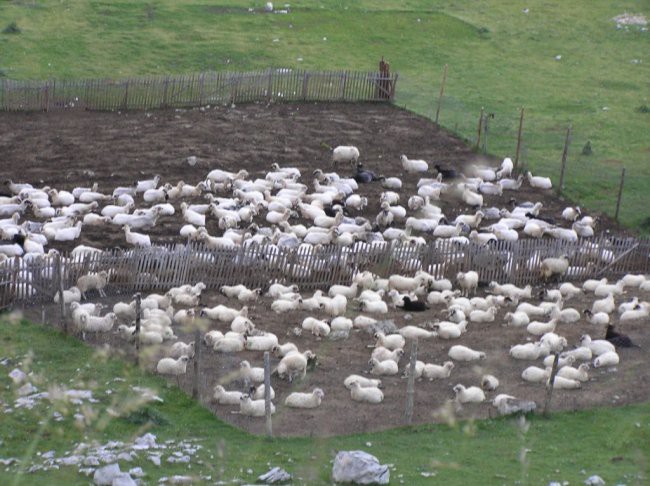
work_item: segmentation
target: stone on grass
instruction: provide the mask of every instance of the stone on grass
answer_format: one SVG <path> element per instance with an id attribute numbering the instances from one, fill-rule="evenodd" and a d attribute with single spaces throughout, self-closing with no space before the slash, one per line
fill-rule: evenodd
<path id="1" fill-rule="evenodd" d="M 274 467 L 266 473 L 258 477 L 256 481 L 266 484 L 272 484 L 286 482 L 291 480 L 292 476 L 286 471 L 279 467 Z"/>
<path id="2" fill-rule="evenodd" d="M 125 472 L 118 473 L 113 479 L 112 486 L 137 486 L 137 484 L 131 477 L 129 473 Z"/>
<path id="3" fill-rule="evenodd" d="M 377 458 L 363 451 L 340 451 L 335 458 L 332 473 L 332 479 L 336 482 L 363 484 L 389 484 L 390 477 L 390 473 L 388 465 L 381 465 Z"/>
<path id="4" fill-rule="evenodd" d="M 593 475 L 583 482 L 585 483 L 584 484 L 588 486 L 605 486 L 605 482 L 600 476 L 596 475 Z"/>
<path id="5" fill-rule="evenodd" d="M 102 486 L 111 486 L 114 478 L 121 473 L 118 463 L 114 463 L 101 468 L 96 470 L 93 477 L 93 481 L 95 485 Z"/>

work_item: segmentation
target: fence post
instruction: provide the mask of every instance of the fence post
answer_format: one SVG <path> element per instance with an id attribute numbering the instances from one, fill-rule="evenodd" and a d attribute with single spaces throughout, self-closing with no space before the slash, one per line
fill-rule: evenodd
<path id="1" fill-rule="evenodd" d="M 269 68 L 268 78 L 267 95 L 267 101 L 270 102 L 273 100 L 272 85 L 273 78 L 272 76 L 272 72 L 273 74 L 272 68 Z"/>
<path id="2" fill-rule="evenodd" d="M 411 425 L 412 421 L 414 398 L 414 391 L 415 373 L 417 357 L 418 340 L 416 339 L 411 342 L 411 349 L 409 367 L 409 372 L 407 388 L 407 395 L 405 417 L 406 425 Z"/>
<path id="3" fill-rule="evenodd" d="M 302 95 L 302 99 L 305 100 L 307 99 L 308 89 L 308 84 L 309 76 L 308 72 L 305 72 L 303 78 Z"/>
<path id="4" fill-rule="evenodd" d="M 139 364 L 140 340 L 141 320 L 141 295 L 139 292 L 134 295 L 135 303 L 135 312 L 136 316 L 135 323 L 135 344 L 136 354 L 135 361 L 137 367 Z"/>
<path id="5" fill-rule="evenodd" d="M 168 104 L 168 92 L 169 80 L 169 76 L 166 76 L 166 77 L 163 83 L 163 98 L 161 108 L 167 108 Z"/>
<path id="6" fill-rule="evenodd" d="M 57 260 L 58 280 L 59 286 L 58 290 L 59 294 L 61 320 L 63 331 L 66 335 L 68 333 L 66 316 L 65 309 L 64 294 L 64 290 L 63 275 L 64 277 L 62 259 L 61 254 L 57 254 Z"/>
<path id="7" fill-rule="evenodd" d="M 125 83 L 125 90 L 123 102 L 123 110 L 126 110 L 128 106 L 128 93 L 129 85 L 129 81 L 128 79 Z"/>
<path id="8" fill-rule="evenodd" d="M 475 148 L 478 150 L 480 146 L 483 122 L 484 112 L 484 107 L 481 107 L 477 131 L 477 139 Z"/>
<path id="9" fill-rule="evenodd" d="M 550 403 L 551 401 L 555 377 L 558 371 L 558 366 L 560 354 L 559 352 L 554 352 L 554 359 L 550 376 L 547 385 L 547 389 L 544 407 L 543 411 L 543 415 L 547 417 L 550 412 Z"/>
<path id="10" fill-rule="evenodd" d="M 192 392 L 192 398 L 196 400 L 199 396 L 199 390 L 198 385 L 200 353 L 201 348 L 200 344 L 201 334 L 198 325 L 195 330 L 194 337 L 194 361 L 193 365 L 194 369 L 193 381 Z"/>
<path id="11" fill-rule="evenodd" d="M 566 138 L 562 155 L 561 167 L 560 178 L 558 188 L 558 194 L 562 194 L 564 186 L 564 178 L 569 147 L 571 139 L 571 134 L 572 128 L 571 123 L 567 130 Z"/>
<path id="12" fill-rule="evenodd" d="M 272 428 L 272 423 L 271 404 L 270 391 L 271 387 L 270 378 L 270 356 L 267 350 L 264 354 L 264 395 L 265 407 L 266 429 L 266 433 L 268 437 L 273 437 Z"/>
<path id="13" fill-rule="evenodd" d="M 45 112 L 48 112 L 49 110 L 49 85 L 47 81 L 46 82 L 44 89 L 44 108 Z"/>
<path id="14" fill-rule="evenodd" d="M 448 65 L 446 64 L 445 63 L 443 71 L 443 75 L 440 87 L 439 95 L 436 112 L 435 117 L 435 122 L 438 126 L 439 122 L 439 115 L 441 107 L 442 98 L 443 98 L 445 84 L 447 75 Z"/>
<path id="15" fill-rule="evenodd" d="M 203 102 L 204 94 L 205 72 L 200 73 L 199 90 L 199 105 L 201 106 L 205 103 Z"/>
<path id="16" fill-rule="evenodd" d="M 617 199 L 615 214 L 615 219 L 618 223 L 619 219 L 619 213 L 621 200 L 623 191 L 625 175 L 625 168 L 623 168 L 621 173 L 621 177 Z"/>
<path id="17" fill-rule="evenodd" d="M 520 154 L 522 137 L 523 124 L 524 120 L 524 107 L 521 107 L 520 113 L 520 117 L 518 130 L 516 150 L 513 171 L 514 174 L 517 174 L 518 170 L 518 166 Z"/>

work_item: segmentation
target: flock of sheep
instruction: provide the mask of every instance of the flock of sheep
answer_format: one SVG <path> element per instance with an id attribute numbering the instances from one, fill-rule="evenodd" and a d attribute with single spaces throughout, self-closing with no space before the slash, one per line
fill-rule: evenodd
<path id="1" fill-rule="evenodd" d="M 414 276 L 396 275 L 384 279 L 367 271 L 356 271 L 351 285 L 335 285 L 306 296 L 291 282 L 270 282 L 266 289 L 249 289 L 242 285 L 223 286 L 220 290 L 229 303 L 207 308 L 200 303 L 205 284 L 183 285 L 162 294 L 150 294 L 142 300 L 142 325 L 139 335 L 134 334 L 135 302 L 120 302 L 103 316 L 101 304 L 81 303 L 91 291 L 102 293 L 111 280 L 107 271 L 82 275 L 63 295 L 75 327 L 84 334 L 117 331 L 126 342 L 138 339 L 143 345 L 161 346 L 167 355 L 157 362 L 157 373 L 176 376 L 184 374 L 197 346 L 207 346 L 217 353 L 270 352 L 278 359 L 273 373 L 280 379 L 302 380 L 309 370 L 317 383 L 317 354 L 273 333 L 249 319 L 249 305 L 265 305 L 276 314 L 310 313 L 296 326 L 287 326 L 295 336 L 313 336 L 313 348 L 326 339 L 345 340 L 353 333 L 369 336 L 368 366 L 354 371 L 343 382 L 353 401 L 375 404 L 383 401 L 382 383 L 408 372 L 400 364 L 407 341 L 416 339 L 425 349 L 428 342 L 459 340 L 480 326 L 505 326 L 526 329 L 524 342 L 510 347 L 511 360 L 538 361 L 544 365 L 523 368 L 521 378 L 529 383 L 548 383 L 552 356 L 559 353 L 561 367 L 554 379 L 555 388 L 580 388 L 589 377 L 589 367 L 614 367 L 620 362 L 615 346 L 633 346 L 632 340 L 612 327 L 614 315 L 620 323 L 648 320 L 650 304 L 642 300 L 650 290 L 650 278 L 629 274 L 616 283 L 589 280 L 577 287 L 566 281 L 554 287 L 546 285 L 542 293 L 505 283 L 491 282 L 484 297 L 475 295 L 480 282 L 476 271 L 460 272 L 453 280 L 436 278 L 422 268 Z M 4 243 L 0 245 L 0 260 L 14 257 L 31 258 L 44 254 L 48 245 L 79 239 L 85 226 L 121 227 L 126 245 L 145 247 L 153 245 L 147 231 L 155 226 L 159 218 L 174 215 L 178 207 L 184 221 L 178 232 L 183 239 L 204 242 L 208 247 L 223 248 L 259 243 L 281 247 L 348 246 L 362 252 L 367 246 L 394 241 L 425 243 L 427 239 L 448 238 L 463 244 L 548 236 L 573 241 L 594 235 L 595 218 L 582 215 L 579 207 L 568 207 L 558 215 L 541 216 L 542 202 L 521 202 L 502 207 L 485 205 L 485 197 L 495 204 L 504 193 L 514 193 L 525 183 L 545 191 L 551 188 L 550 179 L 528 173 L 514 178 L 512 160 L 505 158 L 498 169 L 476 165 L 465 174 L 435 165 L 436 176 L 431 178 L 428 161 L 400 157 L 402 173 L 409 177 L 420 176 L 415 194 L 400 194 L 406 186 L 400 178 L 376 174 L 359 163 L 360 151 L 354 146 L 339 146 L 332 152 L 334 166 L 350 164 L 353 173 L 350 177 L 315 169 L 311 186 L 300 182 L 302 175 L 298 168 L 274 166 L 263 178 L 250 180 L 246 171 L 211 170 L 197 185 L 161 183 L 160 176 L 102 193 L 95 186 L 65 191 L 6 181 L 11 197 L 0 197 L 0 227 Z M 239 405 L 242 415 L 264 415 L 263 370 L 251 365 L 251 358 L 241 360 L 233 377 L 245 386 L 228 390 L 222 377 L 215 377 L 214 401 L 221 405 Z M 447 349 L 448 360 L 415 363 L 416 379 L 453 380 L 454 370 L 462 363 L 484 360 L 487 352 L 456 343 Z M 475 384 L 457 383 L 453 388 L 457 403 L 484 402 L 488 393 L 505 388 L 494 374 L 484 374 Z M 285 407 L 318 408 L 329 391 L 318 387 L 309 392 L 294 392 L 284 398 Z M 542 260 L 539 270 L 541 278 L 561 282 L 569 269 L 570 257 L 562 255 Z M 201 343 L 177 341 L 177 330 L 190 328 L 202 321 L 210 326 Z M 413 315 L 412 322 L 399 327 L 384 318 L 396 309 Z M 369 202 L 361 189 L 365 183 L 384 186 L 379 201 Z M 596 300 L 585 312 L 569 306 L 572 297 L 593 295 Z M 453 219 L 446 217 L 438 201 L 470 208 Z M 581 326 L 586 330 L 579 343 L 571 343 L 563 334 L 563 328 Z M 499 409 L 517 398 L 502 392 L 491 399 Z M 380 207 L 374 217 L 365 217 L 369 203 Z M 78 245 L 76 252 L 95 252 L 103 249 Z M 630 301 L 622 297 L 631 292 L 637 293 Z M 30 213 L 37 221 L 24 219 Z"/>

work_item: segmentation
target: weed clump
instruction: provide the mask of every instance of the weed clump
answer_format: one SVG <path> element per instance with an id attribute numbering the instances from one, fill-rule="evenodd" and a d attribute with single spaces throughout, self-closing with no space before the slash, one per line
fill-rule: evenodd
<path id="1" fill-rule="evenodd" d="M 20 29 L 15 21 L 13 21 L 7 25 L 2 31 L 3 34 L 17 34 L 21 33 L 21 29 Z"/>

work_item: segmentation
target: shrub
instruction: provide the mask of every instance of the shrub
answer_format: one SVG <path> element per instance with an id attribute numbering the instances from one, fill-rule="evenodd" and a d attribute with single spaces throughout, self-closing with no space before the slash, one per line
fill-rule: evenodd
<path id="1" fill-rule="evenodd" d="M 21 29 L 20 29 L 15 21 L 14 21 L 10 23 L 3 29 L 2 33 L 7 34 L 16 34 L 21 33 Z"/>

